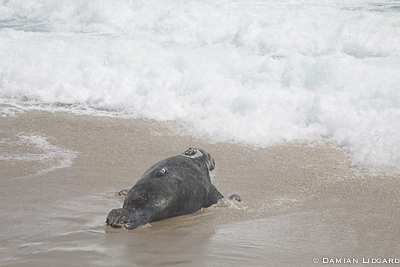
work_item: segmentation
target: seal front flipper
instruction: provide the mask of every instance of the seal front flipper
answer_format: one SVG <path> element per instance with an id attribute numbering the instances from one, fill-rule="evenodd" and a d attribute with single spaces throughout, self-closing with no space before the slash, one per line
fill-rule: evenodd
<path id="1" fill-rule="evenodd" d="M 123 208 L 117 209 L 112 210 L 109 214 L 106 221 L 107 225 L 109 225 L 115 228 L 119 228 L 124 227 L 129 230 L 134 229 L 142 225 L 144 225 L 152 221 L 156 214 L 155 208 L 149 207 L 145 207 L 147 208 L 136 210 L 128 210 Z"/>
<path id="2" fill-rule="evenodd" d="M 106 224 L 111 226 L 115 228 L 120 228 L 123 226 L 119 223 L 117 223 L 121 220 L 123 220 L 125 213 L 126 215 L 126 210 L 122 208 L 118 208 L 120 209 L 114 209 L 110 212 L 109 213 L 106 220 Z"/>

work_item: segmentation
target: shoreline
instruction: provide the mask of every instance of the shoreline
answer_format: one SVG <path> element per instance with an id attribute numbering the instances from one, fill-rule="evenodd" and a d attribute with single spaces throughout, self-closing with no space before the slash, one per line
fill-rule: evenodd
<path id="1" fill-rule="evenodd" d="M 36 147 L 33 143 L 20 143 L 9 151 L 20 157 L 27 155 L 48 155 L 36 161 L 19 161 L 14 165 L 0 160 L 1 168 L 9 168 L 0 177 L 2 184 L 0 200 L 2 210 L 7 216 L 2 216 L 2 235 L 6 245 L 0 246 L 1 265 L 14 266 L 25 263 L 31 266 L 69 265 L 123 266 L 132 264 L 140 266 L 160 266 L 177 261 L 186 262 L 188 266 L 208 266 L 212 263 L 224 266 L 252 264 L 256 266 L 269 261 L 276 265 L 289 265 L 310 266 L 314 257 L 340 258 L 373 257 L 395 257 L 400 248 L 400 176 L 371 173 L 353 167 L 348 152 L 328 145 L 287 144 L 260 148 L 255 148 L 239 144 L 212 142 L 206 139 L 193 137 L 191 145 L 203 148 L 213 155 L 217 167 L 211 174 L 212 182 L 226 197 L 235 192 L 242 197 L 242 202 L 236 205 L 228 203 L 211 207 L 192 214 L 155 222 L 130 232 L 105 226 L 105 219 L 110 209 L 121 207 L 123 199 L 114 195 L 119 190 L 132 187 L 148 167 L 159 160 L 183 152 L 191 138 L 189 135 L 176 135 L 170 128 L 172 124 L 126 119 L 34 111 L 21 113 L 14 117 L 0 117 L 2 136 L 15 136 L 22 133 L 38 137 L 44 149 Z M 56 163 L 67 150 L 75 155 L 70 166 L 40 173 L 40 170 Z"/>

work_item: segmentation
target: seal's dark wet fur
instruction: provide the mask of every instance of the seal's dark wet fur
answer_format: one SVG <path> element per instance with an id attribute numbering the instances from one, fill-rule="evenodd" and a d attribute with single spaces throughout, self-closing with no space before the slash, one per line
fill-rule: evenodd
<path id="1" fill-rule="evenodd" d="M 108 225 L 115 227 L 124 227 L 128 229 L 133 229 L 149 222 L 163 219 L 175 216 L 193 213 L 204 207 L 208 207 L 218 202 L 223 196 L 215 187 L 211 182 L 209 172 L 215 168 L 215 163 L 213 158 L 209 153 L 202 149 L 196 148 L 191 148 L 182 154 L 165 159 L 150 167 L 130 190 L 127 195 L 122 208 L 112 210 L 109 214 L 106 221 Z M 240 200 L 238 196 L 234 194 L 234 198 Z"/>

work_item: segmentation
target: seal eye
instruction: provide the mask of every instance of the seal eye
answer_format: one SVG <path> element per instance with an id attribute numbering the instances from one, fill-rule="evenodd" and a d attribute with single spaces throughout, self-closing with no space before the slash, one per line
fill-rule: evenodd
<path id="1" fill-rule="evenodd" d="M 190 156 L 192 156 L 196 154 L 197 153 L 197 149 L 195 148 L 188 148 L 185 152 L 184 154 Z"/>

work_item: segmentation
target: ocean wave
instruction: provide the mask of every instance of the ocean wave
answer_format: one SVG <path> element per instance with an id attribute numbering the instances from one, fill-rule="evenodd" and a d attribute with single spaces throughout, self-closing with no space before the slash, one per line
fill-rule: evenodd
<path id="1" fill-rule="evenodd" d="M 179 121 L 191 126 L 197 134 L 208 136 L 219 141 L 243 142 L 251 145 L 266 146 L 287 141 L 303 140 L 307 142 L 327 140 L 349 150 L 358 164 L 392 167 L 400 167 L 400 90 L 399 72 L 400 68 L 400 22 L 395 1 L 337 1 L 325 3 L 318 1 L 129 1 L 73 1 L 12 1 L 0 3 L 0 43 L 0 97 L 4 103 L 21 104 L 37 108 L 108 114 L 161 121 Z"/>

